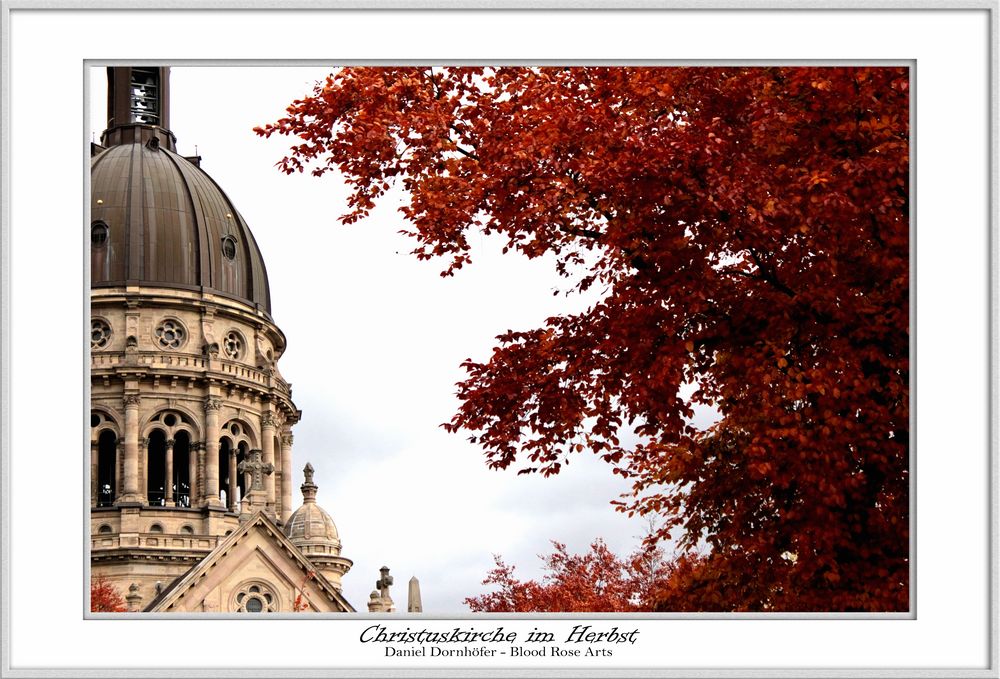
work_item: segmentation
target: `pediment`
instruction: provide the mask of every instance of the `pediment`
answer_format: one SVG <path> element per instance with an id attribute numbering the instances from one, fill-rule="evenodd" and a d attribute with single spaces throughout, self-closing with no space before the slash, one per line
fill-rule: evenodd
<path id="1" fill-rule="evenodd" d="M 257 513 L 190 570 L 179 578 L 147 607 L 147 612 L 232 613 L 253 610 L 260 606 L 263 612 L 293 612 L 298 601 L 298 610 L 309 612 L 355 612 L 339 590 L 331 585 L 284 535 L 276 525 L 262 513 Z"/>

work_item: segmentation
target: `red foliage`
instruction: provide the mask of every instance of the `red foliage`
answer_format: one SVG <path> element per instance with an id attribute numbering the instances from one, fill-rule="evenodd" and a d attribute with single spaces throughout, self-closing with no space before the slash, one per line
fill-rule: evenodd
<path id="1" fill-rule="evenodd" d="M 92 612 L 127 612 L 127 607 L 123 597 L 113 585 L 103 576 L 92 577 L 90 595 Z"/>
<path id="2" fill-rule="evenodd" d="M 697 68 L 413 68 L 342 69 L 288 109 L 288 117 L 256 131 L 300 137 L 280 166 L 287 172 L 339 170 L 353 188 L 345 223 L 366 216 L 392 182 L 399 181 L 410 196 L 404 207 L 420 258 L 446 257 L 445 276 L 471 261 L 469 231 L 502 234 L 509 248 L 531 257 L 549 254 L 573 291 L 601 290 L 602 298 L 585 313 L 550 318 L 542 328 L 502 334 L 491 358 L 463 364 L 469 375 L 459 386 L 461 408 L 446 428 L 469 431 L 492 467 L 554 475 L 574 452 L 591 449 L 634 485 L 619 509 L 662 517 L 661 538 L 671 533 L 685 548 L 707 543 L 712 556 L 690 581 L 692 606 L 739 610 L 904 610 L 908 609 L 909 300 L 908 71 L 904 68 L 815 67 Z M 689 421 L 696 403 L 715 407 L 722 419 L 706 432 Z"/>
<path id="3" fill-rule="evenodd" d="M 514 575 L 515 568 L 506 564 L 498 554 L 495 558 L 496 566 L 483 581 L 484 585 L 496 586 L 496 591 L 464 600 L 473 612 L 627 612 L 652 611 L 669 591 L 669 581 L 675 572 L 693 567 L 699 557 L 685 557 L 674 563 L 665 563 L 659 549 L 643 549 L 624 561 L 610 551 L 602 540 L 598 539 L 591 546 L 591 551 L 581 555 L 570 555 L 564 544 L 553 541 L 554 553 L 541 557 L 545 563 L 545 573 L 542 582 L 518 580 Z"/>
<path id="4" fill-rule="evenodd" d="M 309 581 L 315 577 L 315 572 L 310 570 L 305 575 L 302 582 L 299 587 L 296 597 L 293 603 L 293 612 L 303 612 L 309 610 L 310 606 L 304 596 L 304 589 L 308 581 Z"/>

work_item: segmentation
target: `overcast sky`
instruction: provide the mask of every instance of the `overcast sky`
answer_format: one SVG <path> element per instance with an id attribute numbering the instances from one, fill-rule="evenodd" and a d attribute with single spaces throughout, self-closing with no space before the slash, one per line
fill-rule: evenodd
<path id="1" fill-rule="evenodd" d="M 346 189 L 337 176 L 284 175 L 274 167 L 291 143 L 287 137 L 258 138 L 251 128 L 278 119 L 291 101 L 309 93 L 331 68 L 189 67 L 171 69 L 171 127 L 182 155 L 202 155 L 202 166 L 233 200 L 255 235 L 269 272 L 273 318 L 288 338 L 288 348 L 279 365 L 304 416 L 294 429 L 295 507 L 301 502 L 302 468 L 308 460 L 316 469 L 319 503 L 330 513 L 340 530 L 344 555 L 355 563 L 343 580 L 345 596 L 362 612 L 382 565 L 388 565 L 397 582 L 392 591 L 398 610 L 406 610 L 406 583 L 413 574 L 420 578 L 425 613 L 468 613 L 462 599 L 485 592 L 481 582 L 499 553 L 525 577 L 540 576 L 539 554 L 551 551 L 550 539 L 566 542 L 571 551 L 583 551 L 599 536 L 621 555 L 632 551 L 645 531 L 645 521 L 615 513 L 609 503 L 629 488 L 591 453 L 575 456 L 561 474 L 549 478 L 488 470 L 481 451 L 466 441 L 467 434 L 448 434 L 439 427 L 456 412 L 455 384 L 465 376 L 459 365 L 465 359 L 486 360 L 500 332 L 538 327 L 550 314 L 583 309 L 588 301 L 551 295 L 554 288 L 565 286 L 548 261 L 501 254 L 496 240 L 474 237 L 473 263 L 449 279 L 439 277 L 443 261 L 419 262 L 409 254 L 415 244 L 397 233 L 404 225 L 398 193 L 385 200 L 370 218 L 347 227 L 336 221 L 346 210 Z M 106 76 L 103 68 L 91 72 L 90 126 L 97 142 L 105 126 Z"/>

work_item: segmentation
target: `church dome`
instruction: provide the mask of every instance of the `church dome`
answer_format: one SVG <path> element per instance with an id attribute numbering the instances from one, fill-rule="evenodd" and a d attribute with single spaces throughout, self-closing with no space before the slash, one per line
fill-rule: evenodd
<path id="1" fill-rule="evenodd" d="M 307 553 L 316 551 L 316 547 L 327 547 L 321 553 L 339 555 L 341 548 L 339 533 L 330 515 L 316 503 L 316 494 L 318 487 L 312 481 L 314 470 L 308 462 L 304 470 L 306 481 L 301 487 L 303 495 L 303 505 L 290 516 L 284 527 L 284 532 L 293 544 L 301 548 L 308 548 Z"/>
<path id="2" fill-rule="evenodd" d="M 269 285 L 263 258 L 250 230 L 230 199 L 198 164 L 199 158 L 188 159 L 172 151 L 172 136 L 157 126 L 136 125 L 110 129 L 101 140 L 112 143 L 107 149 L 95 145 L 91 163 L 91 288 L 135 286 L 163 287 L 203 292 L 238 300 L 270 315 Z"/>

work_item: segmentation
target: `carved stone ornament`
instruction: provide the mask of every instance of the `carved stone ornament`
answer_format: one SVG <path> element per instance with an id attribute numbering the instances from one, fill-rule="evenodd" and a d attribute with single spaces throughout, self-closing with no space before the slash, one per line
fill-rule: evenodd
<path id="1" fill-rule="evenodd" d="M 380 578 L 376 581 L 375 585 L 379 593 L 381 598 L 387 598 L 389 595 L 389 589 L 395 580 L 389 573 L 390 569 L 384 565 L 380 570 Z"/>
<path id="2" fill-rule="evenodd" d="M 126 352 L 134 352 L 138 350 L 138 340 L 134 335 L 130 335 L 126 337 L 125 349 L 126 347 Z"/>
<path id="3" fill-rule="evenodd" d="M 206 344 L 203 348 L 203 352 L 208 356 L 212 358 L 216 358 L 219 356 L 220 350 L 219 344 L 216 342 Z"/>
<path id="4" fill-rule="evenodd" d="M 206 412 L 211 411 L 216 411 L 220 409 L 222 405 L 221 399 L 209 399 L 204 403 L 204 408 Z"/>
<path id="5" fill-rule="evenodd" d="M 272 411 L 264 411 L 261 415 L 261 428 L 274 428 L 276 424 Z"/>
<path id="6" fill-rule="evenodd" d="M 137 394 L 129 394 L 124 396 L 123 401 L 125 408 L 134 407 L 138 408 L 140 401 L 140 396 Z"/>
<path id="7" fill-rule="evenodd" d="M 283 446 L 290 447 L 293 445 L 294 436 L 289 433 L 281 435 L 281 442 Z"/>
<path id="8" fill-rule="evenodd" d="M 239 463 L 237 471 L 242 474 L 249 473 L 252 475 L 252 481 L 251 490 L 264 490 L 264 485 L 263 481 L 264 475 L 271 475 L 275 469 L 272 463 L 263 463 L 261 459 L 263 452 L 259 449 L 251 449 L 249 452 L 249 459 L 243 461 Z"/>

